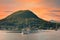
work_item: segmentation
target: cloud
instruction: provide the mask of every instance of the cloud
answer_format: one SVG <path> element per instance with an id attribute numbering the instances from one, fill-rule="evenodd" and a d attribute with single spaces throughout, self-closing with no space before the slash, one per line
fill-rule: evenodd
<path id="1" fill-rule="evenodd" d="M 60 0 L 43 0 L 43 3 L 41 3 L 47 6 L 58 8 L 60 8 Z"/>
<path id="2" fill-rule="evenodd" d="M 7 4 L 15 2 L 12 0 L 0 0 L 0 4 Z"/>
<path id="3" fill-rule="evenodd" d="M 60 10 L 52 10 L 49 12 L 60 12 Z"/>
<path id="4" fill-rule="evenodd" d="M 0 6 L 4 6 L 5 8 L 5 6 L 9 7 L 13 7 L 21 5 L 20 6 L 22 5 L 21 2 L 18 2 L 14 0 L 0 0 Z"/>
<path id="5" fill-rule="evenodd" d="M 60 15 L 55 13 L 51 13 L 47 15 L 49 16 L 56 17 L 60 17 Z"/>
<path id="6" fill-rule="evenodd" d="M 50 20 L 52 17 L 53 19 L 56 18 L 56 19 L 60 17 L 60 13 L 59 13 L 60 12 L 60 0 L 0 0 L 0 8 L 1 10 L 0 11 L 2 10 L 2 12 L 4 12 L 4 13 L 2 13 L 0 12 L 1 13 L 0 15 L 3 14 L 5 15 L 6 14 L 7 15 L 9 13 L 17 10 L 22 10 L 22 9 L 30 9 L 34 11 L 34 13 L 36 13 L 36 15 L 38 15 L 40 17 L 48 20 Z M 56 18 L 56 17 L 58 17 Z M 35 10 L 35 11 L 34 10 Z M 0 17 L 1 18 L 1 17 Z"/>

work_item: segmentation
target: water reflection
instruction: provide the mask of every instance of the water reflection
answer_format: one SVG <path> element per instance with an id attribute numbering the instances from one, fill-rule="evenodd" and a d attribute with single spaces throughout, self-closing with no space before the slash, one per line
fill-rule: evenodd
<path id="1" fill-rule="evenodd" d="M 26 34 L 22 35 L 21 33 L 5 33 L 8 31 L 2 31 L 1 29 L 0 34 L 0 40 L 60 40 L 60 34 L 59 36 L 60 32 L 60 31 L 55 32 L 57 31 L 48 31 L 50 32 L 47 31 L 35 33 L 24 35 Z"/>

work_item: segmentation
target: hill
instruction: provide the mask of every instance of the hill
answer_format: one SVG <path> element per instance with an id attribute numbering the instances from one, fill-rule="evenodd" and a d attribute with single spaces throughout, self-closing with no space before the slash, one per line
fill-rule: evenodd
<path id="1" fill-rule="evenodd" d="M 42 29 L 41 28 L 45 29 L 50 28 L 49 26 L 48 28 L 49 25 L 52 26 L 50 25 L 50 22 L 48 22 L 38 17 L 32 12 L 29 10 L 19 10 L 21 11 L 17 11 L 13 13 L 4 19 L 0 21 L 1 30 L 2 29 L 6 29 L 15 30 L 19 29 L 18 30 L 25 28 L 27 28 L 27 27 L 32 29 L 33 28 L 38 28 Z M 48 24 L 48 23 L 49 23 L 49 24 Z"/>

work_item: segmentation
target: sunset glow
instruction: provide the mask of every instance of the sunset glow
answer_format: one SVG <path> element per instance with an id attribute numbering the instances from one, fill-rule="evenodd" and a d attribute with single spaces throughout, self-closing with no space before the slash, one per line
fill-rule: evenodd
<path id="1" fill-rule="evenodd" d="M 19 10 L 30 10 L 35 13 L 38 17 L 44 19 L 45 20 L 49 20 L 47 21 L 52 20 L 60 21 L 60 0 L 7 0 L 3 1 L 5 0 L 0 0 L 0 19 L 2 19 L 6 17 L 12 13 Z"/>

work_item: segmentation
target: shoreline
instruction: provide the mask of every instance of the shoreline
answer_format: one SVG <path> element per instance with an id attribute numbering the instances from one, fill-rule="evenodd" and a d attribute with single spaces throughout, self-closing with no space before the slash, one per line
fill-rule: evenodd
<path id="1" fill-rule="evenodd" d="M 20 31 L 16 31 L 6 30 L 0 30 L 0 34 L 1 32 L 5 33 L 3 32 L 10 33 L 22 33 Z M 54 32 L 55 30 L 38 30 L 37 34 L 39 32 Z M 60 30 L 56 30 L 58 31 L 60 31 Z"/>

